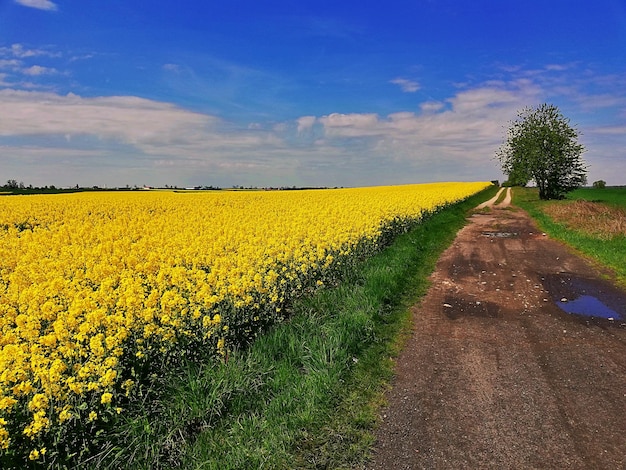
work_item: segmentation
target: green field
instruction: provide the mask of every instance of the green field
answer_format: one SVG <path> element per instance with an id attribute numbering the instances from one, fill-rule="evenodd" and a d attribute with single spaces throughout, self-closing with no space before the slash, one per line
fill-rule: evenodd
<path id="1" fill-rule="evenodd" d="M 571 192 L 567 196 L 567 200 L 574 200 L 583 199 L 588 201 L 599 202 L 615 206 L 626 208 L 626 186 L 616 186 L 614 187 L 607 187 L 603 189 L 587 188 L 581 188 Z"/>

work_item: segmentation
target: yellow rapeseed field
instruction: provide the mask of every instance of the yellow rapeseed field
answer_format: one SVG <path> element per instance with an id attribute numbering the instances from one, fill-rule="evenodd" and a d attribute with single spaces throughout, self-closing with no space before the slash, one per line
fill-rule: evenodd
<path id="1" fill-rule="evenodd" d="M 286 302 L 304 291 L 324 284 L 339 264 L 376 247 L 387 229 L 418 221 L 425 213 L 472 195 L 490 185 L 482 183 L 445 183 L 349 189 L 263 192 L 103 192 L 51 195 L 0 197 L 0 452 L 25 452 L 33 461 L 43 457 L 52 435 L 63 436 L 62 428 L 84 427 L 123 411 L 123 402 L 132 398 L 141 370 L 168 357 L 201 350 L 223 355 L 234 342 L 252 338 L 259 328 L 280 319 Z"/>

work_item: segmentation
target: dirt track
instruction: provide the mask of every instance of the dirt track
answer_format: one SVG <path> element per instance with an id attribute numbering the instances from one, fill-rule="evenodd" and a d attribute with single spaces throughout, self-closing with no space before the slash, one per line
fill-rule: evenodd
<path id="1" fill-rule="evenodd" d="M 626 469 L 626 293 L 605 280 L 596 267 L 574 255 L 561 244 L 540 233 L 526 214 L 517 208 L 496 208 L 487 213 L 476 213 L 439 260 L 428 295 L 413 310 L 413 332 L 397 362 L 397 377 L 387 395 L 388 405 L 382 412 L 373 461 L 367 469 Z M 567 314 L 557 304 L 575 306 L 577 297 L 585 294 L 598 301 L 593 308 L 607 307 L 607 319 Z"/>

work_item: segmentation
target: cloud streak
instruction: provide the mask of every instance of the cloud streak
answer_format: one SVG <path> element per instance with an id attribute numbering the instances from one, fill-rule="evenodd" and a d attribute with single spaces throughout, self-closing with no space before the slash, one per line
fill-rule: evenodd
<path id="1" fill-rule="evenodd" d="M 413 93 L 417 91 L 421 88 L 419 83 L 416 81 L 403 78 L 397 78 L 389 81 L 391 83 L 399 86 L 403 92 L 409 93 Z"/>
<path id="2" fill-rule="evenodd" d="M 22 73 L 26 75 L 32 76 L 49 75 L 55 75 L 59 73 L 59 71 L 53 68 L 46 67 L 37 65 L 35 65 L 22 69 Z"/>
<path id="3" fill-rule="evenodd" d="M 63 96 L 52 93 L 6 89 L 0 91 L 0 105 L 3 112 L 0 118 L 0 135 L 92 135 L 102 139 L 118 140 L 125 143 L 143 145 L 179 142 L 191 133 L 210 128 L 217 122 L 217 118 L 184 110 L 170 104 L 129 96 L 123 96 L 84 98 L 71 93 Z"/>
<path id="4" fill-rule="evenodd" d="M 49 0 L 15 0 L 15 3 L 19 4 L 26 7 L 42 10 L 49 11 L 56 11 L 58 8 L 56 4 Z"/>
<path id="5" fill-rule="evenodd" d="M 50 50 L 32 48 L 28 48 L 21 44 L 16 43 L 9 46 L 0 47 L 0 71 L 3 71 L 3 76 L 4 80 L 0 82 L 0 86 L 5 87 L 14 87 L 25 89 L 50 88 L 50 86 L 42 83 L 23 82 L 24 75 L 40 82 L 44 79 L 53 76 L 69 76 L 69 72 L 63 72 L 54 67 L 46 66 L 32 62 L 41 60 L 50 61 L 63 57 L 61 53 Z"/>
<path id="6" fill-rule="evenodd" d="M 34 57 L 44 56 L 51 57 L 60 57 L 62 54 L 42 49 L 25 48 L 23 44 L 15 43 L 10 46 L 6 46 L 0 47 L 0 57 L 6 57 L 18 59 L 24 59 Z"/>

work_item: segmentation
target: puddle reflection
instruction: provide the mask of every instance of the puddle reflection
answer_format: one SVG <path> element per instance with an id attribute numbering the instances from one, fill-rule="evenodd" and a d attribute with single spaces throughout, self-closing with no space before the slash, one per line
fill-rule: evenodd
<path id="1" fill-rule="evenodd" d="M 561 309 L 570 314 L 580 315 L 584 316 L 608 319 L 621 320 L 622 316 L 595 297 L 588 295 L 582 295 L 573 300 L 563 301 L 557 301 L 556 303 Z"/>

